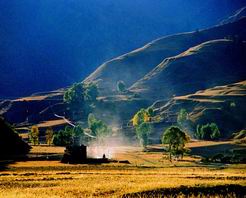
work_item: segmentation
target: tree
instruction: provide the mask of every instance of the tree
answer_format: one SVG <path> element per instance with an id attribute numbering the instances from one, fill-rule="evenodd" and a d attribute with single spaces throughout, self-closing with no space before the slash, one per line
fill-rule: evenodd
<path id="1" fill-rule="evenodd" d="M 76 105 L 76 106 L 81 105 L 84 103 L 84 87 L 82 83 L 77 83 L 73 84 L 71 88 L 67 89 L 65 93 L 64 94 L 64 102 L 66 102 L 68 104 L 73 106 Z"/>
<path id="2" fill-rule="evenodd" d="M 97 119 L 94 115 L 94 114 L 90 113 L 92 114 L 89 114 L 88 119 L 88 126 L 92 133 L 92 135 L 100 139 L 101 139 L 107 136 L 111 133 L 111 131 L 107 125 L 101 120 Z"/>
<path id="3" fill-rule="evenodd" d="M 98 92 L 98 88 L 96 84 L 94 83 L 82 84 L 84 83 L 74 83 L 73 86 L 66 90 L 66 91 L 64 94 L 64 102 L 68 104 L 72 114 L 72 117 L 74 114 L 72 113 L 77 112 L 83 112 L 84 115 L 88 115 L 88 113 L 90 113 L 95 104 L 97 100 Z"/>
<path id="4" fill-rule="evenodd" d="M 172 160 L 172 156 L 181 156 L 181 159 L 186 151 L 185 146 L 185 145 L 189 140 L 190 139 L 189 136 L 178 127 L 176 126 L 171 126 L 164 131 L 162 138 L 162 143 L 164 144 L 168 144 L 169 159 Z"/>
<path id="5" fill-rule="evenodd" d="M 202 139 L 201 128 L 202 127 L 198 124 L 196 127 L 195 137 L 199 139 Z"/>
<path id="6" fill-rule="evenodd" d="M 154 112 L 153 108 L 150 107 L 146 110 L 149 117 L 153 117 L 154 116 Z"/>
<path id="7" fill-rule="evenodd" d="M 46 143 L 50 146 L 53 142 L 53 135 L 54 133 L 51 127 L 47 128 L 47 129 L 45 133 L 46 135 Z"/>
<path id="8" fill-rule="evenodd" d="M 32 126 L 30 131 L 29 132 L 29 138 L 32 144 L 37 145 L 39 144 L 39 130 L 37 126 Z"/>
<path id="9" fill-rule="evenodd" d="M 73 144 L 78 145 L 80 145 L 84 136 L 84 132 L 83 128 L 79 125 L 78 125 L 74 127 L 72 131 L 72 134 Z"/>
<path id="10" fill-rule="evenodd" d="M 72 140 L 73 134 L 73 128 L 69 126 L 66 126 L 64 130 L 59 130 L 54 136 L 54 137 L 53 141 L 54 145 L 61 146 L 65 146 L 69 145 L 74 141 Z"/>
<path id="11" fill-rule="evenodd" d="M 150 119 L 150 117 L 148 113 L 145 109 L 141 109 L 133 116 L 132 123 L 133 121 L 133 126 L 135 127 L 139 125 L 144 122 L 148 122 Z"/>
<path id="12" fill-rule="evenodd" d="M 58 131 L 54 136 L 54 137 L 53 141 L 55 145 L 60 146 L 65 146 L 73 144 L 76 145 L 80 145 L 84 136 L 84 130 L 80 125 L 76 125 L 75 127 L 66 126 L 63 130 Z"/>
<path id="13" fill-rule="evenodd" d="M 215 124 L 217 123 L 212 123 L 211 122 L 210 127 L 212 131 L 212 134 L 210 136 L 212 140 L 214 140 L 218 139 L 221 135 L 220 131 L 217 125 Z"/>
<path id="14" fill-rule="evenodd" d="M 126 86 L 124 82 L 122 81 L 118 81 L 117 84 L 117 91 L 122 93 L 126 91 Z"/>
<path id="15" fill-rule="evenodd" d="M 151 132 L 151 124 L 146 122 L 144 122 L 142 123 L 138 126 L 136 128 L 136 132 L 137 136 L 140 141 L 140 143 L 145 149 L 147 145 L 148 145 L 149 137 L 149 136 Z"/>
<path id="16" fill-rule="evenodd" d="M 99 94 L 97 85 L 94 83 L 90 83 L 88 84 L 84 84 L 84 97 L 85 101 L 89 102 L 90 103 L 95 103 L 96 99 L 97 99 L 98 95 Z"/>
<path id="17" fill-rule="evenodd" d="M 198 139 L 209 140 L 213 140 L 218 139 L 221 135 L 220 131 L 216 123 L 208 123 L 205 125 L 197 125 L 197 127 L 195 135 Z"/>
<path id="18" fill-rule="evenodd" d="M 177 118 L 177 123 L 181 126 L 183 126 L 186 122 L 188 119 L 188 111 L 187 113 L 186 109 L 182 108 L 179 112 Z"/>
<path id="19" fill-rule="evenodd" d="M 133 117 L 132 121 L 133 125 L 135 128 L 136 133 L 137 137 L 140 142 L 141 146 L 142 145 L 145 149 L 148 143 L 149 136 L 151 132 L 152 126 L 151 128 L 150 120 L 152 113 L 153 113 L 151 109 L 140 109 Z"/>

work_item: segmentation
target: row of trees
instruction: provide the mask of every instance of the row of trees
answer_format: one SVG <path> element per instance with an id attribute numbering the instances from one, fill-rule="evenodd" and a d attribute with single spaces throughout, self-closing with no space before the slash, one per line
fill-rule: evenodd
<path id="1" fill-rule="evenodd" d="M 34 145 L 38 145 L 40 143 L 39 140 L 39 136 L 40 134 L 39 129 L 38 127 L 34 125 L 35 126 L 32 126 L 30 130 L 28 135 L 29 139 L 29 143 L 30 142 Z M 54 133 L 51 127 L 50 127 L 48 128 L 47 129 L 45 133 L 46 141 L 46 142 L 49 146 L 50 145 L 53 143 L 53 137 Z"/>
<path id="2" fill-rule="evenodd" d="M 219 128 L 216 123 L 212 122 L 213 123 L 209 123 L 202 125 L 197 124 L 196 129 L 194 134 L 195 136 L 195 138 L 203 140 L 216 140 L 220 138 L 221 136 L 221 134 Z M 188 131 L 189 129 L 193 128 L 193 125 L 190 119 L 189 120 L 189 115 L 186 109 L 181 109 L 178 114 L 177 117 L 177 122 L 180 127 L 184 130 Z"/>
<path id="3" fill-rule="evenodd" d="M 59 146 L 65 146 L 71 144 L 76 144 L 78 145 L 82 143 L 86 143 L 90 138 L 98 139 L 96 140 L 102 141 L 105 137 L 110 136 L 112 132 L 111 128 L 106 125 L 102 120 L 97 119 L 94 115 L 95 114 L 89 114 L 88 119 L 88 128 L 85 129 L 80 125 L 79 124 L 74 127 L 70 126 L 66 126 L 63 130 L 59 130 L 58 132 L 53 132 L 52 128 L 48 128 L 45 133 L 46 141 L 47 144 L 49 145 L 53 144 Z M 29 134 L 29 138 L 30 142 L 34 145 L 38 145 L 39 143 L 39 134 L 40 136 L 39 130 L 37 126 L 33 126 L 30 131 Z"/>
<path id="4" fill-rule="evenodd" d="M 162 137 L 162 143 L 168 145 L 167 150 L 169 152 L 170 160 L 171 160 L 173 156 L 178 156 L 183 157 L 184 153 L 188 152 L 188 149 L 185 148 L 185 145 L 190 139 L 189 135 L 185 131 L 189 130 L 191 123 L 188 112 L 184 109 L 181 109 L 177 116 L 177 126 L 171 126 L 164 130 Z M 134 115 L 132 119 L 132 123 L 135 129 L 136 135 L 140 143 L 145 149 L 148 144 L 149 140 L 149 136 L 152 130 L 152 123 L 151 123 L 154 113 L 152 107 L 147 109 L 141 109 Z M 195 133 L 195 137 L 199 139 L 208 140 L 214 140 L 220 138 L 221 135 L 218 126 L 214 123 L 210 123 L 203 125 L 197 125 L 197 129 Z"/>
<path id="5" fill-rule="evenodd" d="M 84 103 L 95 103 L 98 95 L 98 88 L 96 84 L 94 83 L 85 84 L 83 83 L 75 83 L 69 89 L 68 88 L 64 94 L 64 102 L 65 102 L 73 106 L 76 105 L 77 108 L 77 105 L 84 105 Z"/>
<path id="6" fill-rule="evenodd" d="M 74 144 L 79 145 L 82 143 L 84 144 L 88 143 L 91 139 L 99 141 L 103 141 L 106 137 L 110 136 L 112 132 L 111 128 L 107 126 L 107 124 L 103 122 L 103 121 L 96 118 L 94 114 L 90 113 L 88 116 L 88 124 L 87 122 L 88 127 L 84 128 L 80 125 L 78 125 L 74 127 L 68 126 L 63 130 L 58 131 L 54 136 L 54 145 L 65 146 L 70 144 Z"/>
<path id="7" fill-rule="evenodd" d="M 79 125 L 76 126 L 75 127 L 67 126 L 63 129 L 65 130 L 59 130 L 56 134 L 55 132 L 53 141 L 54 145 L 59 146 L 64 146 L 72 144 L 78 144 L 78 146 L 84 137 L 84 132 L 83 128 Z"/>
<path id="8" fill-rule="evenodd" d="M 164 131 L 162 137 L 162 143 L 164 144 L 168 144 L 168 148 L 167 150 L 169 153 L 170 160 L 171 160 L 173 156 L 179 156 L 183 157 L 184 153 L 188 150 L 186 148 L 185 150 L 185 145 L 189 140 L 189 136 L 177 126 L 171 126 Z M 144 148 L 145 149 L 149 142 L 149 135 L 151 134 L 152 128 L 151 120 L 154 115 L 154 112 L 152 108 L 147 108 L 149 109 L 142 109 L 135 114 L 132 119 L 132 122 L 136 132 L 137 137 L 140 142 L 140 143 Z"/>
<path id="9" fill-rule="evenodd" d="M 72 107 L 74 107 L 78 108 L 78 106 L 83 107 L 86 105 L 92 105 L 96 103 L 96 100 L 99 94 L 98 88 L 97 84 L 93 83 L 75 83 L 69 88 L 68 88 L 64 94 L 64 102 L 68 104 Z M 126 90 L 126 86 L 124 82 L 125 81 L 118 81 L 117 84 L 117 91 L 121 93 L 124 93 Z"/>

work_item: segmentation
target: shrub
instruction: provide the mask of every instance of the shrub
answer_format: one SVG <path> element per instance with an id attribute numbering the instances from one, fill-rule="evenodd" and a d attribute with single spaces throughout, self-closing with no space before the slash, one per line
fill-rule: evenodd
<path id="1" fill-rule="evenodd" d="M 218 127 L 215 123 L 208 123 L 205 125 L 197 125 L 197 128 L 195 134 L 196 138 L 206 140 L 215 140 L 221 137 L 221 135 L 220 131 Z"/>
<path id="2" fill-rule="evenodd" d="M 122 93 L 126 91 L 126 86 L 124 82 L 122 81 L 118 81 L 117 84 L 117 91 Z"/>

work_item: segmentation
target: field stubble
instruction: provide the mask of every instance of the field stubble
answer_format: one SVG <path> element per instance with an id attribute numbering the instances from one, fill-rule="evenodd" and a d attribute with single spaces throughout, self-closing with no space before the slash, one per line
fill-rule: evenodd
<path id="1" fill-rule="evenodd" d="M 35 197 L 118 197 L 128 193 L 147 191 L 158 189 L 176 188 L 182 186 L 213 186 L 231 184 L 238 184 L 242 186 L 246 186 L 246 165 L 240 164 L 236 165 L 210 164 L 205 165 L 200 163 L 198 158 L 186 156 L 183 161 L 174 162 L 172 163 L 167 160 L 165 155 L 159 152 L 143 152 L 138 148 L 131 148 L 117 154 L 117 159 L 121 160 L 125 159 L 129 160 L 131 164 L 126 164 L 114 163 L 98 165 L 77 165 L 63 164 L 58 161 L 35 161 L 17 162 L 9 165 L 7 169 L 0 172 L 0 197 L 26 197 L 24 198 Z M 34 149 L 35 152 L 52 151 L 50 148 L 37 148 Z M 136 197 L 145 197 L 148 195 L 140 194 Z"/>

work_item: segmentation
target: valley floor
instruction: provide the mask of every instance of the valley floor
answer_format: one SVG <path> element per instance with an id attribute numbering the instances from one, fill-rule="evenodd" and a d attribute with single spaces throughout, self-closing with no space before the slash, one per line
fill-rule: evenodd
<path id="1" fill-rule="evenodd" d="M 115 156 L 116 160 L 128 160 L 130 164 L 113 163 L 98 165 L 91 165 L 83 164 L 77 165 L 63 164 L 56 160 L 52 161 L 45 160 L 39 161 L 26 161 L 11 163 L 1 169 L 0 176 L 0 197 L 26 197 L 24 198 L 35 197 L 120 197 L 124 195 L 128 196 L 135 195 L 130 193 L 160 189 L 176 188 L 182 186 L 188 186 L 203 187 L 233 184 L 241 186 L 243 190 L 241 193 L 245 192 L 246 180 L 246 164 L 236 164 L 232 165 L 224 164 L 202 164 L 199 157 L 195 157 L 185 156 L 182 161 L 175 161 L 171 163 L 163 153 L 160 146 L 156 145 L 151 147 L 149 152 L 142 152 L 139 147 L 129 147 L 121 148 Z M 33 147 L 32 154 L 42 153 L 43 155 L 51 153 L 55 153 L 62 154 L 64 148 L 58 147 L 37 146 Z M 217 144 L 206 142 L 200 144 L 195 142 L 189 146 L 197 147 L 202 145 Z M 147 197 L 147 195 L 142 194 L 137 197 Z M 238 197 L 232 192 L 231 196 Z"/>

